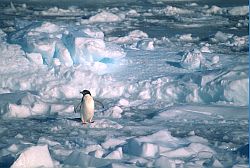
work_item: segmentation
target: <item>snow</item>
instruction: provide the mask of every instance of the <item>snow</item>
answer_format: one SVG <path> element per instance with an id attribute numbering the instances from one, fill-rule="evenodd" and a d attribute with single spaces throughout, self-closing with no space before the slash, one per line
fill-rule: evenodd
<path id="1" fill-rule="evenodd" d="M 225 4 L 211 1 L 198 2 L 184 1 L 172 2 L 167 0 L 147 1 L 104 1 L 97 3 L 93 1 L 77 3 L 73 1 L 61 4 L 56 0 L 19 3 L 4 1 L 1 7 L 0 46 L 0 167 L 145 167 L 248 167 L 249 163 L 247 150 L 249 146 L 248 142 L 249 66 L 248 54 L 249 50 L 248 27 L 248 4 L 241 2 Z M 73 113 L 81 99 L 80 91 L 88 89 L 93 97 L 104 104 L 104 109 L 96 104 L 95 108 L 94 123 L 82 125 L 78 113 Z"/>

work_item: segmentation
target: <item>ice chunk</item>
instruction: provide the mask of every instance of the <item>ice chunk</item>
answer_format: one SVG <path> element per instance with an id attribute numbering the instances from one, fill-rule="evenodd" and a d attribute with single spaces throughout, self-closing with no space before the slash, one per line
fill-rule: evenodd
<path id="1" fill-rule="evenodd" d="M 41 101 L 39 101 L 35 103 L 34 104 L 31 109 L 33 115 L 36 114 L 44 114 L 49 113 L 50 107 L 48 104 Z"/>
<path id="2" fill-rule="evenodd" d="M 18 158 L 13 164 L 11 167 L 12 168 L 29 167 L 54 167 L 52 159 L 49 152 L 47 144 L 43 146 L 33 146 L 28 148 L 24 151 L 21 154 Z"/>
<path id="3" fill-rule="evenodd" d="M 154 50 L 154 42 L 150 40 L 140 40 L 142 41 L 138 41 L 137 44 L 137 48 L 144 50 Z"/>
<path id="4" fill-rule="evenodd" d="M 92 128 L 111 128 L 120 129 L 124 127 L 116 122 L 106 119 L 101 119 L 103 120 L 96 120 L 95 123 L 94 123 L 89 126 Z"/>
<path id="5" fill-rule="evenodd" d="M 205 61 L 205 59 L 200 51 L 196 49 L 193 50 L 184 54 L 181 61 L 181 66 L 187 69 L 200 69 L 204 63 Z"/>
<path id="6" fill-rule="evenodd" d="M 139 137 L 140 138 L 135 138 L 129 139 L 127 144 L 123 146 L 123 148 L 126 153 L 138 156 L 149 157 L 154 157 L 160 154 L 160 152 L 165 151 L 162 149 L 164 146 L 165 149 L 170 148 L 175 148 L 187 143 L 187 141 L 183 140 L 178 140 L 180 139 L 171 136 L 170 132 L 169 132 L 165 130 L 161 130 L 163 131 L 159 131 L 151 135 Z"/>
<path id="7" fill-rule="evenodd" d="M 33 106 L 35 102 L 37 102 L 38 99 L 39 101 L 39 97 L 36 95 L 32 94 L 29 92 L 28 92 L 24 94 L 24 96 L 19 99 L 17 103 L 18 104 L 29 106 Z"/>
<path id="8" fill-rule="evenodd" d="M 80 37 L 72 35 L 68 35 L 70 36 L 66 37 L 68 45 L 68 49 L 69 47 L 73 50 L 69 51 L 71 52 L 71 56 L 75 64 L 90 62 L 100 61 L 104 58 L 110 58 L 115 59 L 123 57 L 126 55 L 122 48 L 118 46 L 112 45 L 106 45 L 106 44 L 102 39 L 98 39 L 86 37 Z"/>
<path id="9" fill-rule="evenodd" d="M 84 168 L 91 167 L 103 167 L 108 165 L 111 163 L 108 160 L 104 159 L 96 158 L 92 156 L 88 155 L 78 151 L 74 151 L 65 159 L 64 163 L 65 165 L 74 166 L 76 167 L 77 166 Z"/>
<path id="10" fill-rule="evenodd" d="M 211 52 L 208 46 L 204 46 L 202 47 L 201 47 L 200 51 L 203 53 L 211 53 Z"/>
<path id="11" fill-rule="evenodd" d="M 88 154 L 97 158 L 102 158 L 102 157 L 104 154 L 104 150 L 100 149 L 98 149 L 96 150 L 88 153 Z"/>
<path id="12" fill-rule="evenodd" d="M 189 140 L 191 142 L 198 143 L 207 144 L 208 142 L 208 140 L 202 137 L 201 137 L 194 135 L 187 138 L 187 140 Z"/>
<path id="13" fill-rule="evenodd" d="M 214 6 L 210 6 L 212 7 L 208 9 L 207 8 L 206 13 L 211 14 L 223 14 L 223 11 L 225 11 L 221 8 L 217 6 L 213 5 Z"/>
<path id="14" fill-rule="evenodd" d="M 183 35 L 182 35 L 178 38 L 182 41 L 192 41 L 192 34 L 185 34 Z"/>
<path id="15" fill-rule="evenodd" d="M 249 101 L 249 78 L 245 78 L 243 79 L 235 80 L 230 82 L 229 84 L 225 86 L 224 93 L 224 97 L 225 97 L 227 101 L 233 102 L 237 104 L 243 105 L 247 105 Z"/>
<path id="16" fill-rule="evenodd" d="M 70 112 L 74 111 L 74 106 L 72 105 L 58 104 L 51 104 L 50 107 L 51 107 L 50 111 L 53 112 L 69 113 L 72 113 Z"/>
<path id="17" fill-rule="evenodd" d="M 114 118 L 121 118 L 121 114 L 123 111 L 119 106 L 115 106 L 110 108 L 104 112 L 104 116 L 112 116 Z"/>
<path id="18" fill-rule="evenodd" d="M 86 146 L 82 151 L 84 151 L 86 154 L 97 150 L 102 150 L 102 147 L 98 144 L 90 144 Z"/>
<path id="19" fill-rule="evenodd" d="M 9 146 L 7 150 L 13 153 L 17 153 L 19 149 L 18 145 L 14 144 L 10 145 L 12 146 Z"/>
<path id="20" fill-rule="evenodd" d="M 214 36 L 214 38 L 210 39 L 214 42 L 220 42 L 224 43 L 230 38 L 234 35 L 230 34 L 227 34 L 220 31 L 218 31 Z"/>
<path id="21" fill-rule="evenodd" d="M 50 22 L 45 22 L 39 27 L 37 27 L 31 30 L 28 34 L 29 35 L 31 35 L 39 33 L 54 33 L 59 31 L 60 29 L 61 28 L 57 25 Z"/>
<path id="22" fill-rule="evenodd" d="M 1 40 L 5 41 L 6 39 L 7 34 L 1 29 L 0 30 L 0 40 L 3 41 Z"/>
<path id="23" fill-rule="evenodd" d="M 100 39 L 104 39 L 104 33 L 98 29 L 90 28 L 92 29 L 88 28 L 83 30 L 84 32 L 85 33 L 91 37 L 94 38 Z"/>
<path id="24" fill-rule="evenodd" d="M 243 15 L 247 15 L 249 12 L 249 6 L 237 6 L 239 7 L 234 7 L 228 11 L 229 14 L 235 16 Z"/>
<path id="25" fill-rule="evenodd" d="M 190 42 L 198 41 L 199 39 L 199 37 L 192 37 L 192 34 L 184 34 L 182 35 L 177 35 L 179 41 Z"/>
<path id="26" fill-rule="evenodd" d="M 130 164 L 118 163 L 112 163 L 106 167 L 104 168 L 136 168 L 138 167 Z"/>
<path id="27" fill-rule="evenodd" d="M 55 146 L 60 145 L 60 143 L 56 141 L 48 139 L 47 137 L 40 137 L 37 143 L 40 144 L 48 144 L 50 146 Z"/>
<path id="28" fill-rule="evenodd" d="M 124 151 L 126 151 L 126 153 L 138 156 L 147 157 L 155 157 L 157 155 L 159 151 L 159 147 L 157 145 L 150 143 L 145 142 L 141 142 L 137 139 L 130 139 L 129 141 L 128 139 L 128 144 L 124 147 Z"/>
<path id="29" fill-rule="evenodd" d="M 139 98 L 143 99 L 144 100 L 150 99 L 151 97 L 150 90 L 149 89 L 146 89 L 142 90 L 139 94 Z"/>
<path id="30" fill-rule="evenodd" d="M 139 39 L 148 38 L 148 34 L 140 30 L 134 30 L 130 32 L 129 32 L 128 36 L 131 38 L 135 39 Z"/>
<path id="31" fill-rule="evenodd" d="M 95 15 L 90 17 L 89 20 L 89 21 L 93 23 L 96 22 L 118 22 L 123 20 L 125 18 L 121 18 L 123 17 L 117 15 L 110 12 L 104 11 L 101 12 Z"/>
<path id="32" fill-rule="evenodd" d="M 28 44 L 29 48 L 30 51 L 34 52 L 41 53 L 43 58 L 44 63 L 48 65 L 51 65 L 55 51 L 55 47 L 56 43 L 54 40 L 50 40 L 46 41 L 37 41 L 37 43 L 35 43 L 31 41 L 30 40 L 30 44 Z"/>
<path id="33" fill-rule="evenodd" d="M 169 158 L 186 158 L 197 155 L 197 154 L 204 153 L 204 155 L 200 155 L 204 157 L 202 158 L 207 158 L 207 157 L 211 158 L 214 153 L 215 155 L 215 152 L 209 147 L 205 145 L 198 143 L 192 143 L 187 147 L 181 147 L 177 149 L 170 151 L 168 151 L 161 154 Z"/>
<path id="34" fill-rule="evenodd" d="M 15 137 L 15 138 L 22 139 L 24 136 L 22 134 L 18 133 Z M 1 133 L 1 132 L 0 131 L 0 133 Z"/>
<path id="35" fill-rule="evenodd" d="M 126 13 L 127 15 L 133 17 L 137 17 L 141 15 L 136 11 L 137 10 L 132 9 L 130 10 Z"/>
<path id="36" fill-rule="evenodd" d="M 127 107 L 129 106 L 129 101 L 126 99 L 120 99 L 118 103 L 118 104 L 122 106 Z"/>
<path id="37" fill-rule="evenodd" d="M 134 30 L 130 32 L 129 33 L 127 36 L 121 37 L 112 37 L 108 38 L 108 41 L 114 42 L 120 44 L 130 44 L 130 45 L 135 43 L 136 46 L 137 44 L 136 42 L 137 42 L 144 39 L 148 41 L 149 42 L 151 41 L 148 39 L 146 38 L 148 38 L 148 34 L 140 30 Z M 152 47 L 152 42 L 151 44 L 150 43 L 148 47 Z M 149 44 L 147 43 L 145 43 L 144 48 L 146 44 Z M 139 48 L 140 44 L 138 44 L 138 46 Z"/>
<path id="38" fill-rule="evenodd" d="M 73 59 L 72 61 L 71 56 L 68 50 L 61 41 L 60 41 L 56 43 L 54 56 L 53 57 L 59 58 L 60 62 L 61 63 L 66 66 L 69 67 L 73 65 Z"/>
<path id="39" fill-rule="evenodd" d="M 212 167 L 217 168 L 223 168 L 224 167 L 221 163 L 221 162 L 216 159 L 214 159 L 212 166 Z"/>
<path id="40" fill-rule="evenodd" d="M 220 60 L 220 57 L 218 56 L 213 56 L 211 61 L 213 65 L 214 64 L 218 64 Z"/>
<path id="41" fill-rule="evenodd" d="M 167 7 L 163 9 L 163 11 L 166 15 L 170 16 L 178 14 L 189 14 L 194 13 L 192 11 L 185 9 L 183 9 L 171 6 L 167 6 Z"/>
<path id="42" fill-rule="evenodd" d="M 123 155 L 122 148 L 120 147 L 118 148 L 114 151 L 113 151 L 106 156 L 105 159 L 122 159 L 123 157 Z"/>
<path id="43" fill-rule="evenodd" d="M 116 146 L 124 143 L 127 141 L 124 140 L 112 138 L 109 138 L 109 139 L 101 144 L 104 149 L 107 149 L 116 147 Z"/>
<path id="44" fill-rule="evenodd" d="M 155 160 L 154 166 L 160 168 L 171 168 L 172 167 L 170 162 L 168 158 L 164 156 L 161 156 Z"/>
<path id="45" fill-rule="evenodd" d="M 27 56 L 30 61 L 38 65 L 42 65 L 43 63 L 42 55 L 39 53 L 27 53 Z"/>
<path id="46" fill-rule="evenodd" d="M 34 14 L 37 15 L 52 16 L 75 16 L 84 15 L 85 13 L 85 12 L 81 10 L 74 6 L 71 6 L 67 9 L 63 9 L 56 7 L 49 8 L 48 10 L 40 11 L 35 11 Z"/>
<path id="47" fill-rule="evenodd" d="M 24 105 L 8 104 L 7 107 L 6 111 L 7 111 L 5 115 L 3 116 L 7 117 L 11 117 L 24 118 L 31 116 L 31 111 L 29 107 L 25 105 Z"/>
<path id="48" fill-rule="evenodd" d="M 233 50 L 238 51 L 244 50 L 248 50 L 248 36 L 244 36 L 240 37 L 236 36 L 233 36 L 233 37 L 228 40 L 230 41 L 227 41 L 226 45 L 229 46 L 231 46 Z"/>

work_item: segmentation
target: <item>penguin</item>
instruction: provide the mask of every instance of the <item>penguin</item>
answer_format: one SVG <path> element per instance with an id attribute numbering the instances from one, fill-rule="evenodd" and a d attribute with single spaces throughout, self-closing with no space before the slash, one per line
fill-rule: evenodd
<path id="1" fill-rule="evenodd" d="M 80 110 L 80 114 L 81 120 L 83 124 L 87 124 L 87 122 L 89 123 L 93 123 L 94 121 L 92 120 L 94 115 L 94 100 L 92 96 L 91 95 L 90 91 L 86 90 L 84 90 L 80 92 L 83 96 L 81 101 Z"/>

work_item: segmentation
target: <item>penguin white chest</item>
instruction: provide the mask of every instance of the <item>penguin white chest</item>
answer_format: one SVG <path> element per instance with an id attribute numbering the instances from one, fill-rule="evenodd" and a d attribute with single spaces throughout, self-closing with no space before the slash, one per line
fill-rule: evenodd
<path id="1" fill-rule="evenodd" d="M 91 122 L 92 119 L 94 115 L 94 101 L 91 95 L 87 94 L 88 95 L 85 95 L 83 99 L 84 101 L 82 103 L 81 118 L 82 121 L 85 122 Z"/>

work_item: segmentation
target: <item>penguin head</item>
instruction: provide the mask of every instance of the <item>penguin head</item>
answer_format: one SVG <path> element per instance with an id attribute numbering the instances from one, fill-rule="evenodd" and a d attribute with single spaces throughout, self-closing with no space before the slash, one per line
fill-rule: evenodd
<path id="1" fill-rule="evenodd" d="M 83 96 L 83 97 L 88 94 L 91 96 L 91 95 L 90 91 L 86 90 L 84 90 L 80 92 Z"/>

